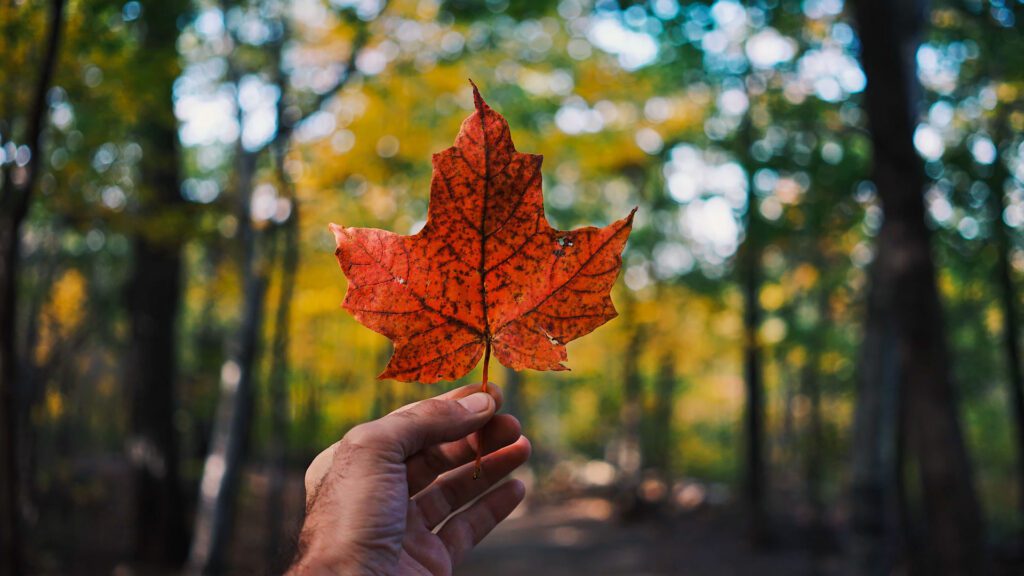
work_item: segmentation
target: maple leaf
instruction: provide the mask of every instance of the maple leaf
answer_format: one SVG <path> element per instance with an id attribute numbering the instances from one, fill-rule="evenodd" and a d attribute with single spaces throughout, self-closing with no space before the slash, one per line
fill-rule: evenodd
<path id="1" fill-rule="evenodd" d="M 464 121 L 453 146 L 433 156 L 433 171 L 427 222 L 419 233 L 407 237 L 383 230 L 330 225 L 337 242 L 336 256 L 349 283 L 343 306 L 362 324 L 390 338 L 395 350 L 381 378 L 428 383 L 459 378 L 473 369 L 484 354 L 486 367 L 492 347 L 497 360 L 511 369 L 567 370 L 565 344 L 588 333 L 617 315 L 609 294 L 621 266 L 621 253 L 629 234 L 634 212 L 605 228 L 587 227 L 565 232 L 552 228 L 544 215 L 541 176 L 542 156 L 516 152 L 506 120 L 485 103 L 474 83 L 473 90 L 476 111 Z"/>

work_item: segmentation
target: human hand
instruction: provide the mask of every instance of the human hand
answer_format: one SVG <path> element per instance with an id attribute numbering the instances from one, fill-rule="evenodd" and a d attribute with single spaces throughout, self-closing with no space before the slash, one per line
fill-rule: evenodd
<path id="1" fill-rule="evenodd" d="M 516 479 L 497 486 L 464 511 L 452 514 L 496 484 L 529 458 L 531 447 L 515 417 L 495 414 L 503 399 L 499 388 L 489 383 L 487 393 L 479 392 L 480 385 L 470 385 L 403 407 L 375 421 L 356 426 L 339 441 L 316 457 L 306 472 L 307 515 L 300 535 L 299 552 L 289 574 L 368 574 L 377 575 L 412 574 L 449 575 L 469 551 L 522 501 L 526 488 Z M 478 432 L 482 432 L 485 455 L 480 479 L 473 478 Z"/>

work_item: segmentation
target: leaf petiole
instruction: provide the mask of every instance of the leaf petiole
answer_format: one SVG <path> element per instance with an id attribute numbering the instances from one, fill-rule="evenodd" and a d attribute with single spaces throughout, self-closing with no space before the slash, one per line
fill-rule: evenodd
<path id="1" fill-rule="evenodd" d="M 488 374 L 489 362 L 491 350 L 491 346 L 490 339 L 487 338 L 482 373 L 482 383 L 481 391 L 487 394 Z M 473 478 L 477 479 L 481 476 L 482 470 L 482 462 L 483 436 L 482 431 L 477 433 L 477 440 L 478 444 L 476 452 L 476 458 Z"/>

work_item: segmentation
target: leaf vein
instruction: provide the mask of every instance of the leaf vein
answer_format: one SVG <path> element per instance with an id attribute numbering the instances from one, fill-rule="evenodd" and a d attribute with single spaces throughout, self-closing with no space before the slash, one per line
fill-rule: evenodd
<path id="1" fill-rule="evenodd" d="M 601 244 L 581 266 L 578 270 L 559 286 L 553 290 L 530 309 L 519 315 L 519 318 L 524 318 L 539 308 L 545 303 L 554 295 L 576 278 L 582 270 L 586 268 L 594 258 L 604 250 L 611 241 L 619 235 L 619 233 L 632 221 L 627 219 L 624 223 Z M 497 333 L 511 322 L 511 320 L 494 332 Z"/>
<path id="2" fill-rule="evenodd" d="M 417 293 L 409 287 L 408 283 L 402 285 L 420 304 L 423 308 L 435 313 L 447 320 L 463 327 L 475 334 L 480 334 L 479 330 L 469 325 L 465 322 L 457 318 L 451 316 L 427 304 L 423 296 Z M 354 242 L 371 260 L 375 260 L 384 271 L 394 277 L 394 274 L 370 253 L 362 243 L 355 239 Z"/>

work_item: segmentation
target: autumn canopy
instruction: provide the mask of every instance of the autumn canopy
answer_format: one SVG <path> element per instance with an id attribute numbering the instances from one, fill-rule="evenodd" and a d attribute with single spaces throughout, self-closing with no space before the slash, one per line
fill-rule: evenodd
<path id="1" fill-rule="evenodd" d="M 427 383 L 458 378 L 469 372 L 490 349 L 502 364 L 514 369 L 565 370 L 566 343 L 587 334 L 617 315 L 609 294 L 621 265 L 621 253 L 631 229 L 633 213 L 604 228 L 589 227 L 563 232 L 552 228 L 544 215 L 541 174 L 542 155 L 517 153 L 506 120 L 485 103 L 474 84 L 475 112 L 463 122 L 454 146 L 434 155 L 428 221 L 418 234 L 405 236 L 382 230 L 331 225 L 337 244 L 336 256 L 350 284 L 343 305 L 358 321 L 394 341 L 394 353 L 380 377 Z"/>

